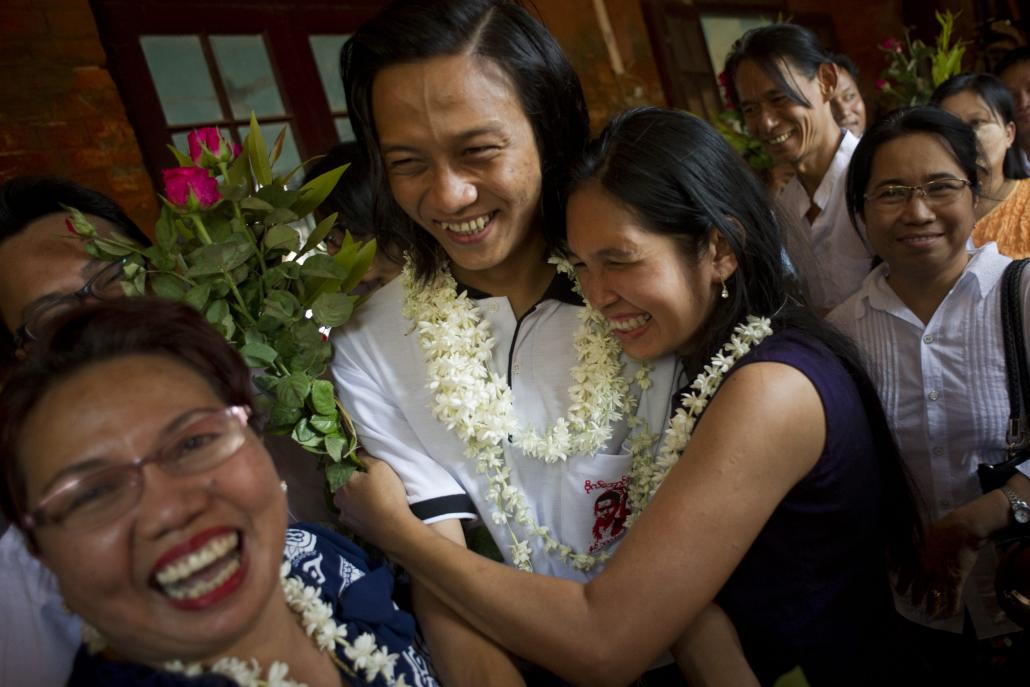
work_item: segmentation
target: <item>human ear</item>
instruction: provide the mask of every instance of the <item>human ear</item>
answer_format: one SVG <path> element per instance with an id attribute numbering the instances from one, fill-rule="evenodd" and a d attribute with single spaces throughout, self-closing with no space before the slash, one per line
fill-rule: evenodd
<path id="1" fill-rule="evenodd" d="M 836 91 L 838 83 L 838 66 L 832 63 L 824 63 L 819 66 L 815 78 L 819 81 L 821 96 L 826 103 L 831 99 Z"/>
<path id="2" fill-rule="evenodd" d="M 712 279 L 713 283 L 720 283 L 729 279 L 735 272 L 738 266 L 737 256 L 729 242 L 718 228 L 712 226 L 710 230 L 708 251 L 711 258 Z M 735 218 L 727 217 L 728 221 L 738 229 L 740 236 L 744 235 L 743 229 Z"/>
<path id="3" fill-rule="evenodd" d="M 1006 134 L 1007 148 L 1011 147 L 1015 141 L 1016 131 L 1016 127 L 1014 122 L 1009 122 L 1004 125 L 1004 129 Z"/>

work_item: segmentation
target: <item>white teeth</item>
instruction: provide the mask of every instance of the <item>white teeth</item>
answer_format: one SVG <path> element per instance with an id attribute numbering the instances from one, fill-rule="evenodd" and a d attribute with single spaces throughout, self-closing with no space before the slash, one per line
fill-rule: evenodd
<path id="1" fill-rule="evenodd" d="M 225 535 L 210 540 L 205 546 L 183 558 L 181 558 L 159 570 L 155 576 L 158 583 L 163 586 L 174 584 L 205 568 L 237 547 L 238 543 L 238 536 L 236 532 L 231 532 Z"/>
<path id="2" fill-rule="evenodd" d="M 223 584 L 240 568 L 239 558 L 233 558 L 222 568 L 214 578 L 206 581 L 200 581 L 194 585 L 163 588 L 166 594 L 170 597 L 177 600 L 194 599 L 209 593 Z"/>
<path id="3" fill-rule="evenodd" d="M 788 131 L 784 133 L 773 138 L 767 139 L 770 144 L 775 145 L 779 144 L 786 141 L 792 133 L 792 131 Z"/>
<path id="4" fill-rule="evenodd" d="M 441 226 L 448 231 L 460 234 L 471 234 L 482 230 L 490 220 L 490 215 L 485 215 L 469 222 L 455 223 L 440 222 Z"/>
<path id="5" fill-rule="evenodd" d="M 633 318 L 619 320 L 617 321 L 609 320 L 609 324 L 612 329 L 615 330 L 624 332 L 633 330 L 641 326 L 650 320 L 651 316 L 647 314 L 644 314 Z"/>

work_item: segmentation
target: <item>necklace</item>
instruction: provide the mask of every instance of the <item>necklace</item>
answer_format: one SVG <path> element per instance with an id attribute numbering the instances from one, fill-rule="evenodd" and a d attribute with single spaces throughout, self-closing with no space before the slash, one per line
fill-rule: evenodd
<path id="1" fill-rule="evenodd" d="M 394 678 L 394 668 L 399 656 L 376 644 L 374 635 L 368 632 L 360 634 L 353 643 L 349 640 L 346 625 L 335 623 L 331 606 L 320 599 L 318 590 L 290 576 L 291 566 L 285 561 L 280 568 L 281 583 L 288 606 L 296 614 L 303 629 L 321 651 L 328 654 L 336 667 L 353 676 L 361 670 L 367 683 L 381 677 L 384 684 L 399 687 L 407 687 L 405 677 Z M 208 668 L 197 662 L 186 664 L 178 660 L 166 662 L 163 669 L 193 677 L 209 672 L 230 677 L 242 687 L 306 687 L 306 685 L 287 678 L 288 666 L 285 662 L 273 662 L 263 679 L 261 666 L 254 657 L 247 661 L 232 657 L 222 657 Z M 91 654 L 95 654 L 107 647 L 107 642 L 95 628 L 83 622 L 82 631 L 83 640 Z M 343 662 L 336 654 L 338 646 L 351 664 Z"/>
<path id="2" fill-rule="evenodd" d="M 513 522 L 540 539 L 546 552 L 557 552 L 561 560 L 579 570 L 588 570 L 607 555 L 578 554 L 553 538 L 548 528 L 538 523 L 520 490 L 509 483 L 510 469 L 505 460 L 502 442 L 507 439 L 529 457 L 551 464 L 575 455 L 593 455 L 611 439 L 613 423 L 634 413 L 640 395 L 631 393 L 631 381 L 624 378 L 620 347 L 611 336 L 604 316 L 587 304 L 579 314 L 580 324 L 573 338 L 579 364 L 570 370 L 569 411 L 542 434 L 520 424 L 514 412 L 511 388 L 488 366 L 495 341 L 488 325 L 466 292 L 457 293 L 457 284 L 447 267 L 440 269 L 426 285 L 418 284 L 410 258 L 404 266 L 402 277 L 405 294 L 401 313 L 413 322 L 426 363 L 428 387 L 433 393 L 432 410 L 434 416 L 465 443 L 465 457 L 475 461 L 478 472 L 485 475 L 488 483 L 487 497 L 494 503 L 493 523 L 507 527 L 513 541 L 509 547 L 515 566 L 532 571 L 529 543 L 512 529 Z M 573 281 L 575 291 L 582 295 L 573 267 L 563 258 L 551 258 L 550 262 Z M 642 391 L 650 386 L 650 365 L 642 364 L 631 380 Z"/>
<path id="3" fill-rule="evenodd" d="M 681 398 L 681 404 L 666 425 L 662 442 L 654 459 L 650 451 L 657 437 L 648 433 L 645 425 L 630 441 L 630 452 L 632 456 L 630 485 L 628 494 L 631 510 L 626 525 L 627 529 L 650 502 L 658 488 L 679 459 L 690 440 L 697 420 L 720 386 L 726 374 L 740 359 L 772 333 L 769 319 L 748 315 L 746 321 L 737 325 L 729 339 L 695 378 Z M 642 427 L 637 418 L 631 418 L 631 424 Z"/>

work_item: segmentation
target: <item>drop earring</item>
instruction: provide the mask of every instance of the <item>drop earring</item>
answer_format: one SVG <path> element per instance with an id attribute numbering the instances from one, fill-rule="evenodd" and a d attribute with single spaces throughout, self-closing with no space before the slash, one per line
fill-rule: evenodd
<path id="1" fill-rule="evenodd" d="M 722 284 L 722 288 L 720 296 L 723 299 L 728 299 L 730 294 L 727 288 L 724 280 L 720 280 Z"/>
<path id="2" fill-rule="evenodd" d="M 280 481 L 280 486 L 281 490 L 283 493 L 287 493 L 288 489 L 288 485 L 287 485 L 286 481 L 282 480 L 284 481 Z"/>

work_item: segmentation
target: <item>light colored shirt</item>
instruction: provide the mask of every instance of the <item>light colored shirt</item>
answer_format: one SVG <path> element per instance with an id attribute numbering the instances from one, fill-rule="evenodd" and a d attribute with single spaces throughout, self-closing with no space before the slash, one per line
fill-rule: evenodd
<path id="1" fill-rule="evenodd" d="M 1000 255 L 993 242 L 972 252 L 970 262 L 926 326 L 904 305 L 887 282 L 888 266 L 881 263 L 864 281 L 860 290 L 830 314 L 829 320 L 853 338 L 865 355 L 870 376 L 875 385 L 902 456 L 926 502 L 929 518 L 935 521 L 982 494 L 976 474 L 977 464 L 1002 462 L 1006 457 L 1005 439 L 1009 410 L 1000 307 L 1001 275 L 1011 259 Z M 996 562 L 993 545 L 985 545 L 962 594 L 980 638 L 1019 630 L 996 604 L 994 581 Z M 963 614 L 935 621 L 901 597 L 896 597 L 898 611 L 913 621 L 939 629 L 962 632 Z M 1022 291 L 1025 333 L 1030 338 L 1030 281 L 1024 280 Z M 1020 468 L 1027 474 L 1030 470 L 1026 463 Z"/>
<path id="2" fill-rule="evenodd" d="M 388 462 L 403 480 L 413 511 L 426 522 L 480 516 L 506 559 L 511 564 L 511 538 L 506 525 L 493 521 L 494 499 L 489 496 L 487 478 L 477 472 L 475 462 L 465 456 L 465 443 L 433 415 L 424 357 L 412 324 L 400 312 L 404 292 L 402 280 L 395 280 L 374 294 L 342 329 L 333 333 L 334 353 L 332 371 L 340 400 L 354 421 L 361 442 L 371 454 Z M 549 528 L 554 538 L 581 553 L 609 549 L 621 538 L 621 523 L 614 522 L 610 491 L 624 497 L 631 457 L 623 442 L 629 437 L 625 419 L 615 425 L 609 443 L 594 455 L 571 456 L 564 462 L 548 464 L 527 456 L 509 442 L 502 442 L 504 459 L 511 470 L 510 483 L 522 491 L 537 522 Z M 495 339 L 490 367 L 499 374 L 510 379 L 515 416 L 541 433 L 569 412 L 570 369 L 578 365 L 573 340 L 583 306 L 556 298 L 545 298 L 518 321 L 506 298 L 483 295 L 475 300 Z M 637 415 L 646 416 L 651 432 L 660 432 L 670 413 L 675 363 L 671 356 L 657 362 L 651 376 L 654 385 L 642 396 Z M 532 548 L 531 561 L 535 572 L 584 581 L 601 569 L 598 565 L 588 576 L 559 561 L 557 553 L 544 551 L 539 538 L 527 534 L 521 524 L 509 523 Z M 627 377 L 637 364 L 626 362 Z"/>
<path id="3" fill-rule="evenodd" d="M 23 536 L 16 528 L 10 527 L 0 538 L 0 685 L 7 687 L 30 687 L 40 685 L 64 685 L 69 676 L 74 657 L 80 643 L 80 619 L 65 609 L 55 576 L 28 551 Z"/>
<path id="4" fill-rule="evenodd" d="M 845 195 L 847 170 L 859 139 L 846 130 L 842 130 L 843 136 L 829 167 L 811 199 L 796 175 L 778 194 L 777 201 L 784 221 L 783 234 L 784 245 L 796 270 L 802 288 L 811 305 L 818 310 L 827 311 L 838 305 L 858 289 L 871 267 L 873 253 L 867 241 L 864 226 L 854 227 L 848 215 Z M 806 217 L 813 205 L 819 208 L 819 213 L 811 223 Z"/>

